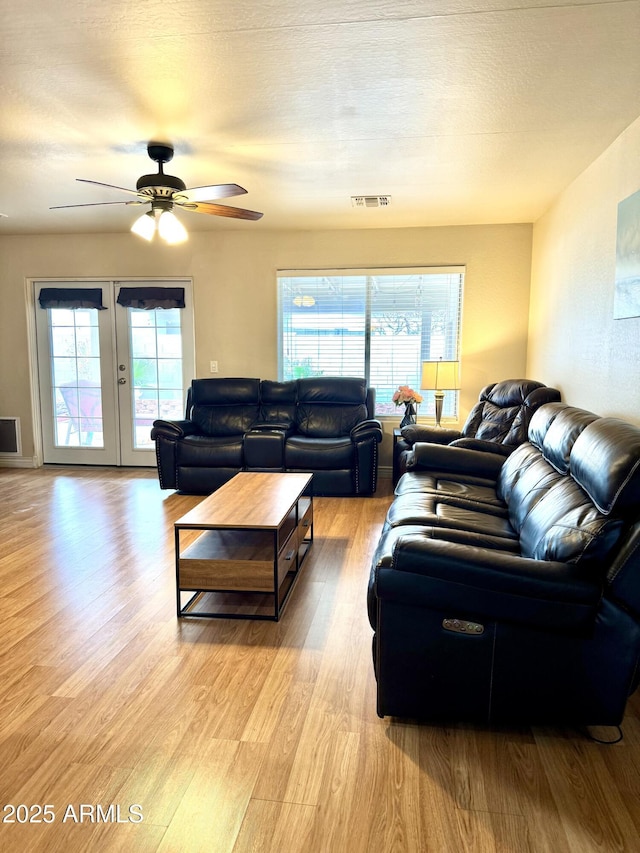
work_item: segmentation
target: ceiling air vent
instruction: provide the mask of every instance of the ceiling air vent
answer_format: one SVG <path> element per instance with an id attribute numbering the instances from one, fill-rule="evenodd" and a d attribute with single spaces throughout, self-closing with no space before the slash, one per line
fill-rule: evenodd
<path id="1" fill-rule="evenodd" d="M 375 195 L 373 196 L 352 196 L 351 199 L 353 207 L 360 208 L 371 208 L 386 207 L 390 205 L 391 201 L 391 195 Z"/>

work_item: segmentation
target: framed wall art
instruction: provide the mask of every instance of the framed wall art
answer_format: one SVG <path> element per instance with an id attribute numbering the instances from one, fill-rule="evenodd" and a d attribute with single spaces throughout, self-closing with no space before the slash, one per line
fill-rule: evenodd
<path id="1" fill-rule="evenodd" d="M 614 308 L 614 319 L 620 319 L 640 316 L 640 190 L 618 203 L 616 251 L 616 262 Z"/>

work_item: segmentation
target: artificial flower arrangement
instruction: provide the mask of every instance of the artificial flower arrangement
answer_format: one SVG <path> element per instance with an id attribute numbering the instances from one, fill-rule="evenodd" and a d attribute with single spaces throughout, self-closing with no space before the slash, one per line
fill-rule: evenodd
<path id="1" fill-rule="evenodd" d="M 392 399 L 396 406 L 410 404 L 417 404 L 423 402 L 423 397 L 407 385 L 401 385 L 393 395 Z"/>

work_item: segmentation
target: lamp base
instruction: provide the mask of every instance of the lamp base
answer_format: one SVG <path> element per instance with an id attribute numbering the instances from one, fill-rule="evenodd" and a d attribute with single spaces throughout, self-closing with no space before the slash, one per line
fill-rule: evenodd
<path id="1" fill-rule="evenodd" d="M 435 409 L 436 427 L 440 428 L 441 426 L 442 408 L 443 410 L 444 392 L 442 391 L 434 391 L 435 405 Z"/>

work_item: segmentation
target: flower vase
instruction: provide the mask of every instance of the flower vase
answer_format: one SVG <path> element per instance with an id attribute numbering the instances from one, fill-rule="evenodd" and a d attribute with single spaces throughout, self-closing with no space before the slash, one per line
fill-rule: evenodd
<path id="1" fill-rule="evenodd" d="M 416 410 L 413 403 L 405 403 L 405 413 L 400 423 L 400 428 L 416 423 Z"/>

